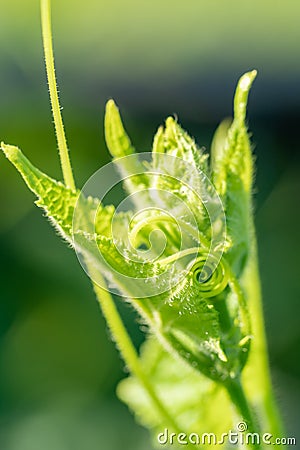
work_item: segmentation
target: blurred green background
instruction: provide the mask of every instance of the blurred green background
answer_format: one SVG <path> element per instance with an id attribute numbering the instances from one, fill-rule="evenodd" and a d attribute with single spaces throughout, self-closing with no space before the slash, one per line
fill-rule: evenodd
<path id="1" fill-rule="evenodd" d="M 221 119 L 231 114 L 233 92 L 238 77 L 247 70 L 257 67 L 259 74 L 250 96 L 249 119 L 257 166 L 255 192 L 255 206 L 266 323 L 275 391 L 282 409 L 289 435 L 298 435 L 300 395 L 300 291 L 299 262 L 300 248 L 299 205 L 300 183 L 299 145 L 300 97 L 300 3 L 296 0 L 253 0 L 249 2 L 233 0 L 177 0 L 149 1 L 93 0 L 79 1 L 53 0 L 53 22 L 57 70 L 65 123 L 77 183 L 80 187 L 95 170 L 109 160 L 103 137 L 103 115 L 105 102 L 112 96 L 120 106 L 126 126 L 137 148 L 149 151 L 154 131 L 167 115 L 177 113 L 180 123 L 208 150 L 214 130 Z M 114 391 L 118 380 L 126 375 L 106 328 L 89 283 L 73 252 L 61 241 L 33 203 L 33 198 L 14 169 L 0 155 L 0 249 L 1 253 L 0 294 L 0 450 L 116 450 L 121 448 L 140 450 L 152 448 L 148 433 L 136 425 L 126 408 L 116 400 Z M 36 165 L 54 177 L 61 178 L 48 99 L 42 51 L 38 0 L 0 0 L 0 139 L 19 146 Z M 121 304 L 121 310 L 137 344 L 142 340 L 134 314 Z"/>

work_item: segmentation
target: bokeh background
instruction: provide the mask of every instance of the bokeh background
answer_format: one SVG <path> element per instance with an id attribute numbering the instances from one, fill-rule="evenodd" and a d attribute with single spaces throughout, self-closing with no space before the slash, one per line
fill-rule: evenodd
<path id="1" fill-rule="evenodd" d="M 254 202 L 255 206 L 266 323 L 275 391 L 282 409 L 289 435 L 298 435 L 300 396 L 300 285 L 299 276 L 300 234 L 299 219 L 300 170 L 299 159 L 300 86 L 300 3 L 296 0 L 254 0 L 247 2 L 236 0 L 162 0 L 85 0 L 53 0 L 53 23 L 57 71 L 67 135 L 78 187 L 82 185 L 96 169 L 110 160 L 103 139 L 103 116 L 105 102 L 112 96 L 120 106 L 126 126 L 137 148 L 149 151 L 154 132 L 168 114 L 177 114 L 182 125 L 208 150 L 214 130 L 221 119 L 231 115 L 234 88 L 239 75 L 256 67 L 260 71 L 251 93 L 249 105 L 249 120 L 257 167 Z M 0 154 L 0 264 L 0 450 L 117 450 L 121 448 L 143 450 L 152 448 L 148 432 L 137 426 L 125 406 L 115 398 L 116 383 L 126 375 L 106 328 L 89 283 L 73 252 L 61 241 L 33 203 L 34 199 L 10 164 Z M 43 61 L 38 0 L 0 0 L 0 139 L 19 146 L 36 165 L 54 177 L 61 177 L 48 99 Z M 119 304 L 121 311 L 138 346 L 142 337 L 133 312 Z"/>

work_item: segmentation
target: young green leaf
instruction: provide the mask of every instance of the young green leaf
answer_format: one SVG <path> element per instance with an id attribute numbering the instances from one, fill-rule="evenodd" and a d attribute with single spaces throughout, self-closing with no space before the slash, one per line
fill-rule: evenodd
<path id="1" fill-rule="evenodd" d="M 4 153 L 10 162 L 14 165 L 21 175 L 28 187 L 38 198 L 36 205 L 44 210 L 51 222 L 62 235 L 67 240 L 72 243 L 72 224 L 75 206 L 80 197 L 80 209 L 82 212 L 80 218 L 77 223 L 77 227 L 88 232 L 95 232 L 102 235 L 110 236 L 111 233 L 110 228 L 112 217 L 114 213 L 114 206 L 102 207 L 98 199 L 89 197 L 85 199 L 80 193 L 80 191 L 75 191 L 65 187 L 65 185 L 51 178 L 33 166 L 29 160 L 24 155 L 19 148 L 1 143 L 1 148 Z"/>
<path id="2" fill-rule="evenodd" d="M 222 123 L 217 131 L 212 148 L 212 162 L 211 166 L 212 174 L 212 180 L 224 203 L 226 214 L 228 235 L 231 243 L 231 248 L 228 254 L 228 258 L 236 274 L 240 274 L 245 264 L 250 251 L 252 235 L 251 220 L 252 209 L 251 202 L 251 194 L 253 175 L 253 160 L 250 142 L 245 121 L 248 95 L 252 84 L 256 76 L 256 70 L 243 75 L 238 83 L 234 100 L 234 118 L 230 127 L 228 127 L 228 121 Z"/>
<path id="3" fill-rule="evenodd" d="M 117 162 L 116 166 L 121 173 L 124 179 L 124 186 L 128 193 L 133 193 L 139 190 L 147 189 L 149 185 L 147 177 L 144 174 L 145 168 L 137 158 L 126 158 L 126 156 L 133 155 L 135 150 L 124 128 L 118 108 L 112 99 L 107 102 L 104 121 L 105 137 L 107 146 L 110 152 L 113 157 L 113 161 Z M 141 202 L 138 206 L 142 206 Z"/>

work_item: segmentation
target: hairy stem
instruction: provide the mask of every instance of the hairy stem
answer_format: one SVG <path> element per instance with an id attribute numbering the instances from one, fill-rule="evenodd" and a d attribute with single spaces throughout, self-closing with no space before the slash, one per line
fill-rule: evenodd
<path id="1" fill-rule="evenodd" d="M 103 314 L 117 346 L 123 359 L 129 370 L 140 382 L 150 397 L 157 410 L 160 415 L 169 425 L 175 432 L 179 433 L 180 429 L 175 420 L 169 413 L 169 412 L 158 397 L 146 374 L 141 366 L 137 352 L 125 327 L 113 300 L 109 292 L 93 282 L 94 289 Z M 102 285 L 105 286 L 103 279 Z"/>
<path id="2" fill-rule="evenodd" d="M 68 152 L 67 144 L 64 129 L 60 106 L 59 102 L 57 85 L 55 71 L 53 50 L 51 20 L 51 0 L 41 0 L 40 7 L 41 5 L 41 19 L 43 40 L 44 52 L 49 89 L 51 105 L 55 128 L 58 145 L 59 153 L 63 175 L 64 181 L 67 187 L 75 191 L 75 184 Z"/>
<path id="3" fill-rule="evenodd" d="M 243 276 L 241 282 L 243 289 L 231 272 L 230 281 L 231 287 L 238 297 L 240 305 L 243 307 L 245 300 L 243 291 L 245 291 L 248 299 L 249 315 L 251 319 L 252 328 L 251 333 L 253 337 L 251 347 L 249 359 L 242 374 L 241 379 L 233 381 L 225 385 L 232 401 L 247 424 L 251 433 L 260 433 L 260 439 L 263 433 L 270 433 L 275 437 L 284 437 L 284 430 L 274 396 L 273 391 L 269 366 L 267 345 L 262 304 L 260 283 L 256 243 L 253 237 L 251 258 Z M 255 449 L 261 447 L 253 445 Z"/>
<path id="4" fill-rule="evenodd" d="M 240 380 L 238 379 L 234 379 L 229 381 L 225 386 L 230 396 L 231 400 L 236 407 L 238 412 L 241 416 L 244 422 L 240 423 L 241 425 L 245 423 L 246 424 L 245 429 L 237 429 L 241 432 L 244 431 L 252 434 L 257 432 L 257 440 L 255 439 L 252 443 L 251 440 L 248 444 L 249 447 L 258 450 L 262 448 L 260 441 L 260 429 L 257 420 L 254 416 L 251 406 L 247 398 Z"/>
<path id="5" fill-rule="evenodd" d="M 284 436 L 284 430 L 273 393 L 268 357 L 268 352 L 265 331 L 261 294 L 257 257 L 256 246 L 257 245 L 253 244 L 253 252 L 251 261 L 246 271 L 243 283 L 245 289 L 246 289 L 249 300 L 249 312 L 252 319 L 252 327 L 253 339 L 248 362 L 246 366 L 242 377 L 245 388 L 246 395 L 251 398 L 251 402 L 256 411 L 261 423 L 262 432 L 267 432 L 273 434 L 275 438 Z"/>

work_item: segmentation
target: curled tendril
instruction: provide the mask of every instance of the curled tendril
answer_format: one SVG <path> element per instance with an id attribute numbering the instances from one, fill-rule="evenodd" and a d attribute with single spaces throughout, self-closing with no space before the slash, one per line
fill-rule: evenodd
<path id="1" fill-rule="evenodd" d="M 175 246 L 176 245 L 178 238 L 177 234 L 181 235 L 179 227 L 177 222 L 175 218 L 169 215 L 164 211 L 162 211 L 158 208 L 150 210 L 149 208 L 144 210 L 137 213 L 133 218 L 131 222 L 135 222 L 132 228 L 129 232 L 129 240 L 134 248 L 138 248 L 139 244 L 139 234 L 142 237 L 148 226 L 152 232 L 155 229 L 165 232 L 170 232 L 168 237 L 172 242 Z M 157 214 L 148 216 L 144 213 L 149 214 Z M 175 233 L 175 240 L 174 238 L 173 234 Z"/>
<path id="2" fill-rule="evenodd" d="M 224 290 L 228 284 L 229 280 L 229 272 L 223 259 L 216 264 L 215 257 L 206 253 L 204 253 L 197 257 L 197 259 L 188 268 L 190 275 L 191 275 L 193 284 L 197 287 L 200 292 L 202 297 L 207 298 L 216 296 Z"/>

